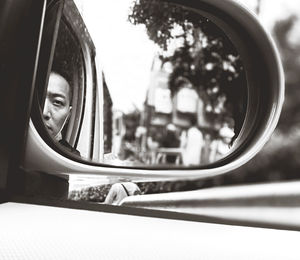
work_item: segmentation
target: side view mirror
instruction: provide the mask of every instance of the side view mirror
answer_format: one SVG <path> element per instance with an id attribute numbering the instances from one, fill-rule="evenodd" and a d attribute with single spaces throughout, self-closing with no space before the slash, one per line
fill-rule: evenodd
<path id="1" fill-rule="evenodd" d="M 77 8 L 72 0 L 50 2 L 47 6 L 38 67 L 34 102 L 24 161 L 24 168 L 42 171 L 57 175 L 92 174 L 104 176 L 110 182 L 118 181 L 202 178 L 228 172 L 244 164 L 253 157 L 269 139 L 278 122 L 284 98 L 284 76 L 279 56 L 273 41 L 251 12 L 232 0 L 202 0 L 196 1 L 170 0 L 166 1 L 152 0 L 134 1 L 132 5 L 116 5 L 112 8 L 106 3 L 97 3 L 96 13 L 92 16 Z M 111 19 L 111 28 L 107 27 L 106 19 Z M 91 10 L 89 4 L 82 10 Z"/>

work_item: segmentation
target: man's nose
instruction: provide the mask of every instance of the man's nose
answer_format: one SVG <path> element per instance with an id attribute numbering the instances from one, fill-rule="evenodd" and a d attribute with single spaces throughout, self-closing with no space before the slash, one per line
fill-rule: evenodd
<path id="1" fill-rule="evenodd" d="M 49 120 L 51 115 L 49 103 L 47 99 L 45 101 L 43 112 L 43 117 L 45 120 Z"/>

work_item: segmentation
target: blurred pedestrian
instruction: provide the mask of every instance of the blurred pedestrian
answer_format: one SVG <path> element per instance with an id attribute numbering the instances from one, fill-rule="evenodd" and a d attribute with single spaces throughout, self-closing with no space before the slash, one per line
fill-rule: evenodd
<path id="1" fill-rule="evenodd" d="M 201 163 L 201 155 L 203 144 L 203 136 L 201 132 L 198 128 L 197 125 L 197 121 L 196 117 L 192 116 L 190 122 L 191 122 L 191 126 L 190 127 L 187 131 L 186 139 L 186 143 L 183 146 L 183 162 L 184 166 L 199 166 Z"/>
<path id="2" fill-rule="evenodd" d="M 222 158 L 228 154 L 229 153 L 232 139 L 234 136 L 234 131 L 227 126 L 229 125 L 225 123 L 221 129 L 219 131 L 219 138 L 211 142 L 211 153 L 209 159 L 210 162 L 214 162 Z"/>
<path id="3" fill-rule="evenodd" d="M 176 132 L 176 127 L 175 125 L 170 123 L 170 124 L 167 125 L 166 130 L 166 134 L 161 143 L 162 147 L 167 148 L 178 148 L 180 144 L 179 138 L 177 137 Z M 177 156 L 175 155 L 167 155 L 166 158 L 166 162 L 169 163 L 175 163 Z"/>

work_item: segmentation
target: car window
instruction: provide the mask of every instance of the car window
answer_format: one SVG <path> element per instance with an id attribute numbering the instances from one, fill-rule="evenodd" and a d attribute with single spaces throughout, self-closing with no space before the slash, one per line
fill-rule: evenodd
<path id="1" fill-rule="evenodd" d="M 72 147 L 71 151 L 78 152 L 77 155 L 87 156 L 85 152 L 77 149 L 79 140 L 79 134 L 82 127 L 83 115 L 85 104 L 85 96 L 86 88 L 85 84 L 86 78 L 84 59 L 81 46 L 77 37 L 67 23 L 62 20 L 60 24 L 56 43 L 52 65 L 50 70 L 49 81 L 50 82 L 54 74 L 59 75 L 66 80 L 69 86 L 68 95 L 69 102 L 67 111 L 70 113 L 64 115 L 65 124 L 60 126 L 59 132 L 53 137 L 62 140 L 60 143 L 66 147 Z M 46 91 L 49 92 L 49 82 Z M 47 109 L 44 102 L 44 110 Z M 62 135 L 58 137 L 59 133 Z"/>
<path id="2" fill-rule="evenodd" d="M 72 157 L 89 161 L 99 157 L 100 152 L 99 145 L 95 145 L 95 139 L 100 140 L 99 115 L 99 91 L 97 88 L 97 82 L 95 58 L 95 50 L 88 31 L 73 1 L 49 1 L 47 7 L 41 49 L 37 84 L 40 108 L 44 127 L 47 133 L 43 135 L 48 136 L 49 144 Z"/>

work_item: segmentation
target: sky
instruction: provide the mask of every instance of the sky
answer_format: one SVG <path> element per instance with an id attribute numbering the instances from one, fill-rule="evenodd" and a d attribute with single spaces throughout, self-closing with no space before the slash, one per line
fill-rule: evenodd
<path id="1" fill-rule="evenodd" d="M 134 26 L 127 21 L 129 8 L 132 4 L 132 0 L 74 0 L 84 19 L 96 47 L 98 61 L 102 66 L 115 109 L 123 111 L 127 113 L 137 108 L 141 109 L 146 95 L 146 91 L 149 85 L 150 74 L 150 70 L 153 58 L 159 49 L 154 43 L 149 40 L 143 26 Z M 271 31 L 275 21 L 286 18 L 289 14 L 294 14 L 300 17 L 300 0 L 261 0 L 261 8 L 258 18 L 266 29 Z M 291 33 L 290 38 L 292 42 L 300 42 L 300 21 Z M 236 0 L 251 10 L 256 10 L 257 0 Z"/>
<path id="2" fill-rule="evenodd" d="M 126 112 L 132 111 L 135 107 L 142 108 L 146 95 L 146 89 L 148 88 L 150 76 L 150 71 L 154 56 L 157 52 L 158 48 L 154 43 L 150 41 L 143 27 L 144 26 L 135 26 L 128 22 L 128 11 L 132 0 L 118 0 L 110 1 L 82 0 L 77 2 L 79 10 L 83 11 L 83 16 L 96 48 L 99 63 L 102 65 L 108 87 L 110 91 L 115 109 L 119 109 Z"/>

